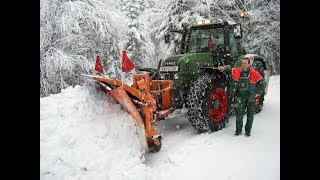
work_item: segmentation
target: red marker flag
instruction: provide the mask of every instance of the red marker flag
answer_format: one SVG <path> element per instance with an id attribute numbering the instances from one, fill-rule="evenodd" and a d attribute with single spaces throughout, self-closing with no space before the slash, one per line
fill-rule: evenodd
<path id="1" fill-rule="evenodd" d="M 126 50 L 122 51 L 122 71 L 124 72 L 128 72 L 132 70 L 135 66 L 132 61 L 132 60 L 128 58 L 126 51 L 124 51 Z"/>
<path id="2" fill-rule="evenodd" d="M 95 70 L 103 74 L 104 74 L 104 71 L 103 71 L 99 56 L 97 56 L 95 67 Z"/>

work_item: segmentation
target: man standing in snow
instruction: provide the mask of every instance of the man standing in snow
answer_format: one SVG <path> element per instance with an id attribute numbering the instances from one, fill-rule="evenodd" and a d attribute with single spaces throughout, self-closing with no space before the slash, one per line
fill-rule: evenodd
<path id="1" fill-rule="evenodd" d="M 245 135 L 250 136 L 252 125 L 256 107 L 256 99 L 259 100 L 259 98 L 262 94 L 265 88 L 265 82 L 259 72 L 251 68 L 250 59 L 246 57 L 243 57 L 241 67 L 235 68 L 231 68 L 230 65 L 224 66 L 219 66 L 217 70 L 222 71 L 226 70 L 227 73 L 232 73 L 232 83 L 230 90 L 231 95 L 232 99 L 236 95 L 238 99 L 239 106 L 237 111 L 236 122 L 236 128 L 235 135 L 237 136 L 242 133 L 243 121 L 243 117 L 246 108 L 247 110 L 247 119 L 245 127 Z"/>

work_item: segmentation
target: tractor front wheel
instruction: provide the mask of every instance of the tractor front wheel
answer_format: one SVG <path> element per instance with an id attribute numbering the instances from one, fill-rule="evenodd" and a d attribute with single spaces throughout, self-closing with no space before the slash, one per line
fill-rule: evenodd
<path id="1" fill-rule="evenodd" d="M 221 75 L 212 76 L 206 75 L 198 78 L 195 82 L 191 84 L 190 91 L 188 97 L 189 109 L 188 107 L 189 120 L 191 124 L 197 131 L 201 133 L 207 131 L 216 131 L 224 128 L 230 116 L 231 104 L 231 100 L 228 96 L 228 85 L 226 79 Z"/>

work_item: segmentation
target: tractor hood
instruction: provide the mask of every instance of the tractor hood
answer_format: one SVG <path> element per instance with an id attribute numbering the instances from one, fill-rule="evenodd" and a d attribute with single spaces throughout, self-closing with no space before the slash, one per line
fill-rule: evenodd
<path id="1" fill-rule="evenodd" d="M 183 54 L 172 56 L 168 58 L 161 63 L 160 72 L 161 73 L 165 73 L 161 75 L 165 78 L 161 78 L 164 79 L 171 79 L 180 84 L 185 84 L 182 82 L 186 81 L 189 81 L 191 76 L 195 78 L 197 77 L 193 76 L 193 75 L 198 73 L 199 71 L 199 67 L 205 65 L 211 64 L 212 67 L 212 62 L 213 58 L 211 53 L 205 52 L 203 53 L 193 53 Z"/>
<path id="2" fill-rule="evenodd" d="M 162 65 L 165 66 L 176 66 L 178 61 L 182 56 L 183 58 L 183 55 L 174 55 L 176 56 L 172 56 L 168 58 L 164 61 Z"/>
<path id="3" fill-rule="evenodd" d="M 182 90 L 186 92 L 188 90 L 189 86 L 187 85 L 191 84 L 191 82 L 196 80 L 200 71 L 203 71 L 203 68 L 199 68 L 199 67 L 208 66 L 212 66 L 213 62 L 216 58 L 211 56 L 213 55 L 212 54 L 208 52 L 205 52 L 201 53 L 191 53 L 183 54 L 172 56 L 161 62 L 161 66 L 159 70 L 160 72 L 160 79 L 173 80 L 174 80 L 175 83 L 178 89 Z"/>
<path id="4" fill-rule="evenodd" d="M 212 57 L 211 53 L 189 53 L 187 54 L 183 54 L 172 56 L 163 61 L 162 66 L 179 66 L 182 61 L 186 61 L 187 62 L 191 61 L 197 62 L 195 61 L 200 60 L 207 61 L 212 59 Z"/>

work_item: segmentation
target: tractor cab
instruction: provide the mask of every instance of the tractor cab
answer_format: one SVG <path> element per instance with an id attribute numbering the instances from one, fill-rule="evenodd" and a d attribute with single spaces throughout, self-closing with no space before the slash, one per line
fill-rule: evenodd
<path id="1" fill-rule="evenodd" d="M 241 24 L 229 21 L 225 21 L 221 19 L 204 19 L 206 20 L 193 21 L 188 25 L 184 24 L 183 29 L 177 30 L 169 30 L 169 32 L 177 32 L 182 34 L 182 37 L 180 47 L 180 54 L 193 53 L 209 52 L 208 43 L 209 40 L 212 41 L 215 46 L 221 51 L 226 52 L 230 51 L 230 55 L 236 55 L 243 52 L 244 49 Z M 170 33 L 166 32 L 165 35 L 165 42 L 168 43 L 170 42 Z"/>

